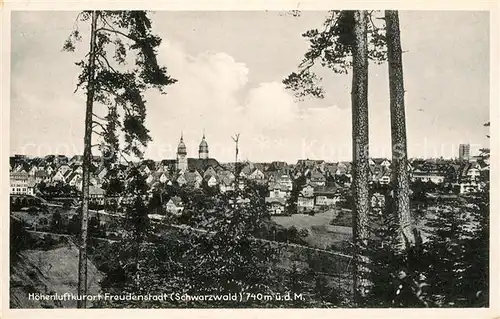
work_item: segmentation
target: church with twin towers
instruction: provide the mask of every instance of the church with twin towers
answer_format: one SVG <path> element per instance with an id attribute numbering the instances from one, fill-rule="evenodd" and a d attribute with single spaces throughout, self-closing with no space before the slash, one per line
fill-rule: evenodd
<path id="1" fill-rule="evenodd" d="M 188 158 L 187 149 L 184 140 L 182 132 L 180 139 L 177 149 L 176 166 L 177 170 L 186 171 L 192 169 L 205 169 L 209 166 L 219 166 L 219 163 L 215 160 L 209 158 L 209 151 L 208 144 L 206 140 L 205 133 L 203 133 L 202 139 L 199 145 L 198 158 Z"/>

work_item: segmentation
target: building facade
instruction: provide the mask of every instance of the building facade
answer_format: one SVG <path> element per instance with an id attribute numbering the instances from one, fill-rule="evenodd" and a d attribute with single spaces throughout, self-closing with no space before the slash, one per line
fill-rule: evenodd
<path id="1" fill-rule="evenodd" d="M 179 142 L 177 150 L 177 159 L 176 166 L 177 170 L 183 171 L 187 170 L 188 167 L 187 152 L 186 146 L 183 140 L 183 135 L 181 134 L 180 142 Z"/>
<path id="2" fill-rule="evenodd" d="M 17 195 L 34 195 L 34 191 L 35 179 L 29 176 L 28 172 L 10 172 L 10 194 Z"/>
<path id="3" fill-rule="evenodd" d="M 209 154 L 208 145 L 205 138 L 205 134 L 203 134 L 202 141 L 200 142 L 199 149 L 199 159 L 207 159 L 209 158 Z"/>
<path id="4" fill-rule="evenodd" d="M 462 161 L 468 161 L 470 158 L 470 144 L 460 144 L 459 147 L 459 159 Z"/>

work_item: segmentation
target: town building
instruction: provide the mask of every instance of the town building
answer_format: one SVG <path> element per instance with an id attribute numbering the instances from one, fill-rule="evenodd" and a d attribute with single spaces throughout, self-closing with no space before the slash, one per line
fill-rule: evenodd
<path id="1" fill-rule="evenodd" d="M 104 202 L 105 192 L 101 187 L 90 185 L 89 188 L 89 202 L 95 204 L 100 205 L 104 205 Z"/>
<path id="2" fill-rule="evenodd" d="M 322 207 L 330 207 L 335 205 L 340 199 L 339 195 L 338 194 L 337 189 L 334 185 L 329 187 L 318 187 L 314 190 L 315 202 L 315 206 Z"/>
<path id="3" fill-rule="evenodd" d="M 186 146 L 183 140 L 183 135 L 181 134 L 180 142 L 179 142 L 177 150 L 177 159 L 176 166 L 177 170 L 183 171 L 187 170 L 188 166 L 187 155 L 187 151 Z"/>
<path id="4" fill-rule="evenodd" d="M 459 157 L 460 161 L 468 161 L 470 158 L 470 144 L 460 144 L 459 147 Z"/>
<path id="5" fill-rule="evenodd" d="M 268 208 L 268 212 L 272 215 L 282 215 L 285 213 L 286 205 L 286 199 L 282 198 L 274 197 L 267 197 L 265 200 Z"/>
<path id="6" fill-rule="evenodd" d="M 203 133 L 202 141 L 200 142 L 199 149 L 199 159 L 207 159 L 209 158 L 209 154 L 208 145 L 205 138 L 205 134 Z"/>
<path id="7" fill-rule="evenodd" d="M 172 197 L 166 204 L 166 211 L 171 214 L 178 215 L 180 215 L 182 212 L 184 208 L 184 206 L 180 197 L 176 196 Z"/>
<path id="8" fill-rule="evenodd" d="M 177 150 L 177 154 L 176 160 L 165 160 L 161 161 L 160 165 L 163 165 L 167 169 L 173 165 L 176 171 L 197 171 L 203 174 L 209 167 L 213 167 L 216 171 L 224 169 L 214 158 L 210 158 L 209 155 L 208 144 L 205 137 L 204 133 L 202 139 L 199 146 L 198 158 L 188 158 L 187 149 L 184 141 L 182 133 L 178 146 Z"/>
<path id="9" fill-rule="evenodd" d="M 34 191 L 35 181 L 34 177 L 29 176 L 28 172 L 23 171 L 21 172 L 10 172 L 10 194 L 21 195 L 34 195 Z"/>

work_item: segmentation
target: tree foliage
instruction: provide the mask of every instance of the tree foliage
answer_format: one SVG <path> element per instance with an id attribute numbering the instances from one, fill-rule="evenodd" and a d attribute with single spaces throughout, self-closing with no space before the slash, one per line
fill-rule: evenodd
<path id="1" fill-rule="evenodd" d="M 96 46 L 96 52 L 93 84 L 94 96 L 94 102 L 106 107 L 108 113 L 103 117 L 94 116 L 93 132 L 101 137 L 103 142 L 101 149 L 107 164 L 115 163 L 120 149 L 118 132 L 123 132 L 125 138 L 124 153 L 141 157 L 144 148 L 151 139 L 148 129 L 144 125 L 146 114 L 146 102 L 143 92 L 150 88 L 158 89 L 161 93 L 165 93 L 164 88 L 177 81 L 168 75 L 166 67 L 159 65 L 157 58 L 158 48 L 161 43 L 161 38 L 153 33 L 151 21 L 145 11 L 97 11 Z M 67 51 L 75 51 L 76 43 L 82 41 L 82 34 L 78 26 L 78 22 L 89 22 L 92 11 L 83 11 L 78 15 L 74 29 L 64 44 L 63 49 Z M 89 62 L 82 60 L 76 63 L 82 70 L 78 78 L 77 89 L 88 87 L 90 67 Z"/>
<path id="2" fill-rule="evenodd" d="M 314 65 L 319 65 L 330 69 L 336 73 L 341 74 L 346 74 L 352 67 L 352 46 L 354 42 L 354 11 L 346 10 L 330 10 L 321 30 L 315 29 L 309 30 L 301 35 L 305 38 L 309 40 L 310 46 L 299 66 L 297 72 L 292 72 L 283 82 L 287 88 L 293 91 L 298 99 L 302 99 L 307 97 L 324 98 L 324 90 L 321 84 L 322 79 L 314 70 Z M 387 59 L 387 51 L 385 43 L 385 24 L 378 21 L 383 20 L 381 13 L 377 11 L 371 11 L 369 14 L 369 20 L 367 32 L 368 36 L 368 58 L 376 63 L 381 63 Z"/>
<path id="3" fill-rule="evenodd" d="M 134 294 L 169 295 L 165 300 L 101 302 L 98 307 L 168 308 L 172 307 L 185 308 L 212 308 L 273 307 L 289 306 L 298 307 L 331 307 L 340 305 L 341 299 L 325 278 L 306 269 L 278 267 L 283 252 L 281 248 L 273 242 L 255 238 L 268 222 L 269 217 L 264 202 L 257 189 L 248 188 L 234 193 L 219 194 L 204 199 L 210 203 L 205 205 L 195 199 L 186 203 L 185 210 L 190 211 L 191 217 L 188 225 L 162 223 L 155 226 L 159 236 L 151 236 L 141 247 L 141 266 L 137 278 L 134 267 L 123 267 L 123 260 L 132 258 L 123 242 L 112 244 L 103 251 L 107 259 L 99 258 L 106 275 L 102 284 L 104 292 L 120 294 L 130 293 Z M 221 301 L 200 300 L 196 301 L 186 301 L 174 299 L 185 294 L 190 296 L 236 294 L 241 293 L 268 295 L 292 293 L 304 294 L 303 300 L 288 301 L 251 299 L 241 302 L 233 300 Z M 184 191 L 183 196 L 197 196 L 198 191 Z M 169 299 L 172 293 L 174 300 Z"/>
<path id="4" fill-rule="evenodd" d="M 489 237 L 489 215 L 488 192 L 483 192 L 462 200 L 438 203 L 434 214 L 430 213 L 429 207 L 426 208 L 425 227 L 414 236 L 420 240 L 402 253 L 396 253 L 393 248 L 399 242 L 394 233 L 397 226 L 396 217 L 390 208 L 381 215 L 372 215 L 372 236 L 370 244 L 372 278 L 373 286 L 364 306 L 371 307 L 488 307 Z"/>

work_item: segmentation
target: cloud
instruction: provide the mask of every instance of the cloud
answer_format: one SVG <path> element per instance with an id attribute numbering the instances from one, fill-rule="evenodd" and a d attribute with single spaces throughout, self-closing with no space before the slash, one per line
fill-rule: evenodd
<path id="1" fill-rule="evenodd" d="M 282 84 L 278 82 L 271 82 L 267 83 L 262 83 L 256 88 L 249 91 L 243 112 L 258 126 L 269 129 L 280 129 L 287 125 L 289 125 L 297 119 L 298 115 L 298 106 L 294 101 L 292 96 L 287 92 Z"/>
<path id="2" fill-rule="evenodd" d="M 148 96 L 148 125 L 155 140 L 151 145 L 152 149 L 150 153 L 154 156 L 155 149 L 167 149 L 175 150 L 181 130 L 183 131 L 190 156 L 197 154 L 198 144 L 204 129 L 212 141 L 226 140 L 224 148 L 229 147 L 230 135 L 238 129 L 244 129 L 241 125 L 241 107 L 237 97 L 239 93 L 247 84 L 249 71 L 244 63 L 237 62 L 227 53 L 205 51 L 195 55 L 190 55 L 177 43 L 165 40 L 159 50 L 159 61 L 167 66 L 169 74 L 179 81 L 168 88 L 166 96 L 154 93 Z M 172 152 L 169 156 L 175 156 Z"/>
<path id="3" fill-rule="evenodd" d="M 280 160 L 294 161 L 298 158 L 335 159 L 349 159 L 351 155 L 351 115 L 350 108 L 341 108 L 337 105 L 313 108 L 297 103 L 290 92 L 285 89 L 282 83 L 276 81 L 259 83 L 256 87 L 248 88 L 250 71 L 245 63 L 236 60 L 225 52 L 204 51 L 194 55 L 188 54 L 180 44 L 166 39 L 160 50 L 160 61 L 166 65 L 170 74 L 179 81 L 167 89 L 168 94 L 164 96 L 154 93 L 149 98 L 148 126 L 154 139 L 148 150 L 148 156 L 155 158 L 174 158 L 181 130 L 190 156 L 196 157 L 202 134 L 205 130 L 211 155 L 226 162 L 234 158 L 234 143 L 230 136 L 240 132 L 240 158 L 258 161 L 267 161 Z M 378 125 L 380 121 L 387 121 L 387 114 L 374 114 L 370 120 Z"/>

